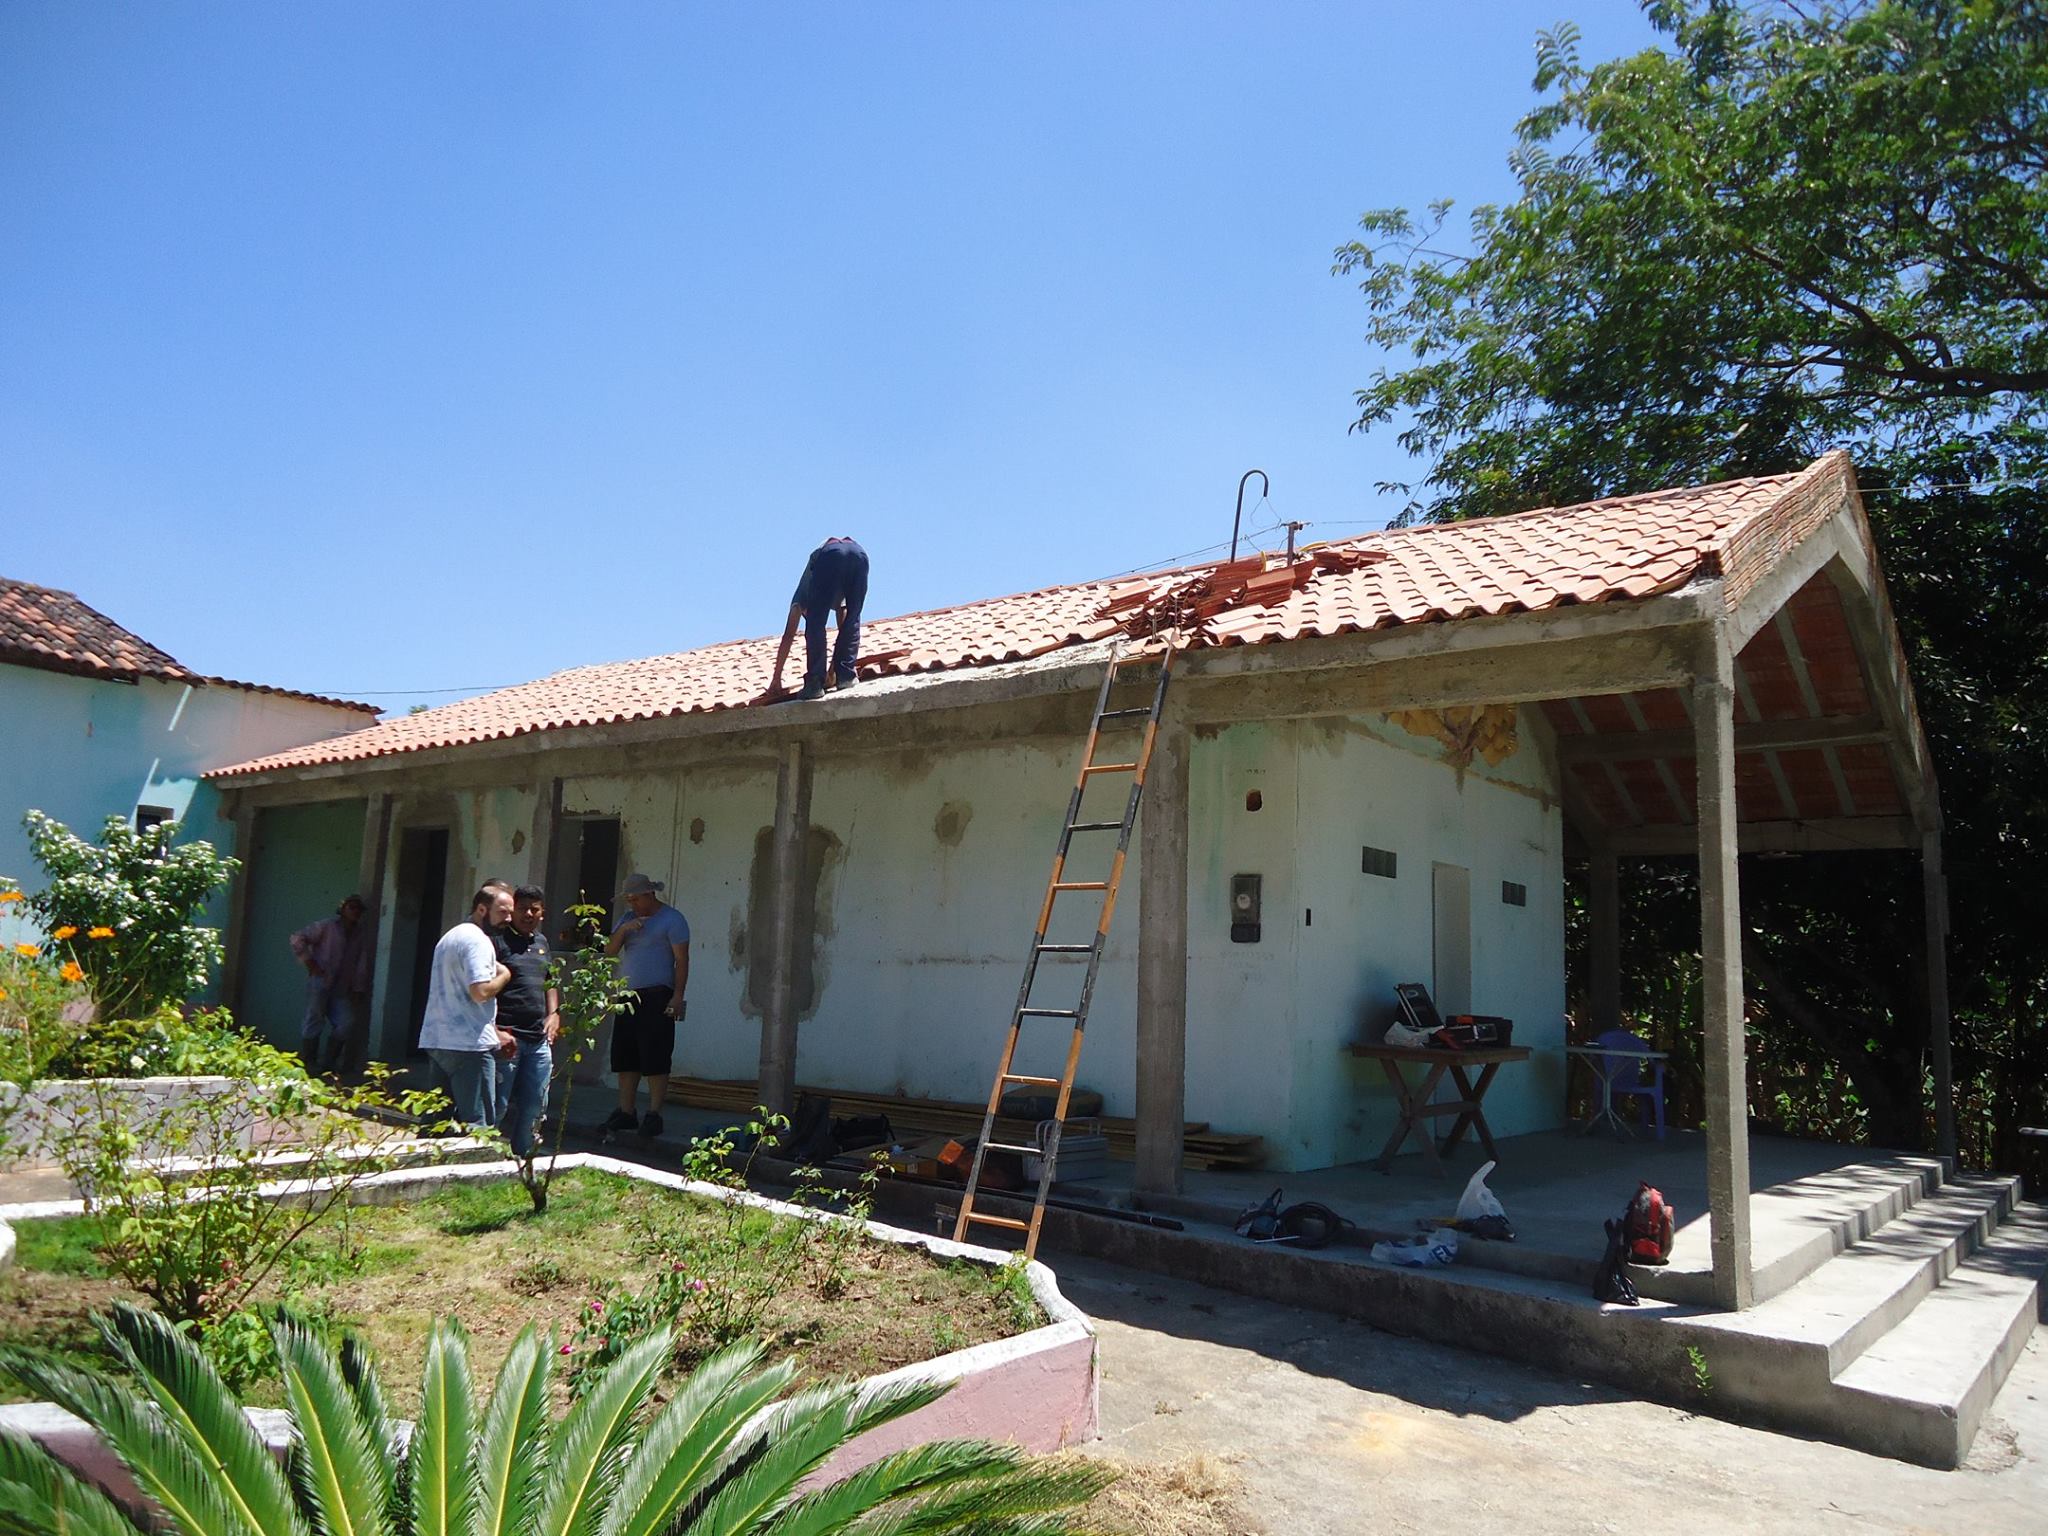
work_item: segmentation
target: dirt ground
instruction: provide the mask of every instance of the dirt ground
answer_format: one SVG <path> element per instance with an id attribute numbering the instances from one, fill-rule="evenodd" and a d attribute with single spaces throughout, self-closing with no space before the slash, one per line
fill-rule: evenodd
<path id="1" fill-rule="evenodd" d="M 1054 1259 L 1064 1292 L 1096 1320 L 1101 1340 L 1103 1440 L 1086 1451 L 1130 1470 L 1098 1507 L 1104 1524 L 1143 1536 L 1329 1536 L 1514 1532 L 1516 1536 L 1679 1530 L 1690 1536 L 1823 1536 L 1830 1532 L 1931 1533 L 2007 1536 L 2048 1531 L 2048 1328 L 2041 1328 L 1996 1401 L 1966 1469 L 1940 1472 L 1626 1398 L 1619 1393 L 1484 1356 L 1383 1333 L 1363 1325 L 1090 1261 Z"/>

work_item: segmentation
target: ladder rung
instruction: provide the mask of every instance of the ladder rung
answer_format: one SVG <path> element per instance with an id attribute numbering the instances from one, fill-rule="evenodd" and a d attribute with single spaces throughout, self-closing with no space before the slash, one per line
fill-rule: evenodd
<path id="1" fill-rule="evenodd" d="M 1055 1009 L 1035 1007 L 1020 1007 L 1017 1011 L 1020 1017 L 1026 1016 L 1060 1018 L 1079 1018 L 1079 1011 L 1074 1009 Z"/>
<path id="2" fill-rule="evenodd" d="M 1070 823 L 1068 827 L 1068 832 L 1081 832 L 1114 830 L 1121 831 L 1123 827 L 1122 821 L 1104 821 L 1100 822 Z"/>
<path id="3" fill-rule="evenodd" d="M 1135 772 L 1138 766 L 1136 762 L 1100 764 L 1091 764 L 1084 766 L 1082 772 L 1084 776 L 1103 773 L 1128 772 Z"/>
<path id="4" fill-rule="evenodd" d="M 1152 712 L 1149 706 L 1141 707 L 1124 708 L 1106 711 L 1099 716 L 1097 720 L 1107 720 L 1140 717 L 1150 718 Z"/>
<path id="5" fill-rule="evenodd" d="M 1046 1087 L 1058 1087 L 1063 1086 L 1062 1080 L 1057 1078 L 1011 1073 L 1002 1073 L 1001 1078 L 1005 1082 L 1023 1083 Z"/>
<path id="6" fill-rule="evenodd" d="M 1104 891 L 1108 890 L 1108 883 L 1103 880 L 1093 882 L 1055 882 L 1051 888 L 1055 891 L 1085 891 L 1089 890 Z"/>
<path id="7" fill-rule="evenodd" d="M 984 1144 L 984 1151 L 1011 1153 L 1032 1156 L 1043 1156 L 1043 1149 L 1035 1145 L 1009 1144 L 991 1141 Z"/>
<path id="8" fill-rule="evenodd" d="M 1029 1231 L 1029 1221 L 994 1215 L 985 1215 L 969 1209 L 966 1219 L 971 1223 L 979 1223 L 1019 1231 Z"/>
<path id="9" fill-rule="evenodd" d="M 1094 946 L 1090 944 L 1040 944 L 1034 946 L 1038 953 L 1083 954 L 1092 953 Z"/>

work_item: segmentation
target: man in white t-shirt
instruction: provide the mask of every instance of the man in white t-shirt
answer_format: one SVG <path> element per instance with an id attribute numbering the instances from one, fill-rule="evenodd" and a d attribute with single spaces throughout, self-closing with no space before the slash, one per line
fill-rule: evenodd
<path id="1" fill-rule="evenodd" d="M 513 890 L 505 881 L 489 881 L 476 892 L 469 917 L 443 936 L 434 949 L 429 991 L 419 1042 L 434 1065 L 434 1085 L 449 1095 L 455 1119 L 474 1127 L 491 1128 L 499 1118 L 496 1061 L 517 1049 L 516 1038 L 496 1027 L 497 996 L 511 980 L 511 971 L 499 961 L 490 933 L 509 922 L 513 908 Z"/>

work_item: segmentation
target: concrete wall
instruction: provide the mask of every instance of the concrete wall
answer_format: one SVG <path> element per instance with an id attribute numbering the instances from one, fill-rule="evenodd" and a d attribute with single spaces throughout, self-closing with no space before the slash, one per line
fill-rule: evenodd
<path id="1" fill-rule="evenodd" d="M 1558 1125 L 1563 1115 L 1563 877 L 1553 744 L 1534 711 L 1519 712 L 1516 751 L 1497 765 L 1452 766 L 1440 741 L 1383 718 L 1243 724 L 1198 732 L 1191 775 L 1189 1118 L 1267 1138 L 1275 1168 L 1322 1166 L 1375 1154 L 1393 1124 L 1393 1099 L 1376 1064 L 1355 1062 L 1343 1047 L 1384 1030 L 1396 981 L 1434 982 L 1432 864 L 1469 871 L 1471 1008 L 1510 1016 L 1536 1060 L 1502 1070 L 1488 1105 L 1499 1133 Z M 798 1078 L 806 1083 L 974 1101 L 985 1096 L 1072 782 L 1077 741 L 1056 740 L 817 757 L 811 794 L 809 980 L 799 979 Z M 621 868 L 661 879 L 694 928 L 690 1015 L 678 1041 L 677 1071 L 698 1077 L 753 1078 L 759 1063 L 759 995 L 750 985 L 763 840 L 774 816 L 774 764 L 766 755 L 662 772 L 563 779 L 561 813 L 622 819 Z M 452 835 L 441 916 L 451 922 L 482 877 L 538 878 L 550 783 L 394 798 L 393 860 L 407 826 L 446 826 Z M 1095 997 L 1080 1080 L 1104 1093 L 1110 1114 L 1133 1113 L 1138 868 L 1136 843 Z M 405 1001 L 393 879 L 386 878 L 376 1015 L 390 1030 Z M 1263 926 L 1257 943 L 1231 942 L 1231 878 L 1262 876 Z M 1019 1070 L 1055 1072 L 1066 1041 L 1057 1021 L 1039 1024 Z M 1101 779 L 1083 819 L 1117 815 L 1124 786 Z M 1106 868 L 1111 836 L 1069 865 L 1068 878 L 1088 879 Z M 1361 872 L 1364 845 L 1396 852 L 1395 879 Z M 1048 974 L 1035 999 L 1064 1007 L 1075 993 Z M 1503 879 L 1527 888 L 1525 908 L 1501 902 Z M 1055 922 L 1054 941 L 1086 937 Z"/>
<path id="2" fill-rule="evenodd" d="M 44 811 L 84 836 L 95 837 L 108 815 L 131 818 L 139 805 L 163 806 L 184 824 L 185 836 L 229 848 L 233 828 L 219 817 L 219 794 L 199 779 L 208 770 L 360 728 L 370 716 L 300 699 L 221 685 L 191 687 L 151 679 L 128 685 L 0 663 L 0 872 L 31 891 L 41 883 L 20 819 L 29 808 Z M 23 936 L 18 906 L 0 916 L 0 943 Z M 208 914 L 217 927 L 226 925 L 225 893 Z"/>

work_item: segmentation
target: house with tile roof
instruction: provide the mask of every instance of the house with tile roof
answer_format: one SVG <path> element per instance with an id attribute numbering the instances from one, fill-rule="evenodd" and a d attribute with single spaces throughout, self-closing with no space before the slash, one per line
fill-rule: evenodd
<path id="1" fill-rule="evenodd" d="M 628 870 L 661 879 L 695 930 L 690 1009 L 675 1068 L 693 1081 L 756 1083 L 764 1102 L 786 1105 L 793 1085 L 971 1103 L 985 1099 L 1106 658 L 1180 647 L 1134 845 L 1131 884 L 1110 933 L 1079 1074 L 1133 1130 L 1139 1189 L 1172 1191 L 1191 1145 L 1209 1130 L 1255 1139 L 1269 1169 L 1318 1169 L 1373 1157 L 1397 1123 L 1397 1101 L 1375 1062 L 1352 1054 L 1394 1019 L 1397 983 L 1427 983 L 1442 1011 L 1507 1016 L 1529 1059 L 1500 1074 L 1485 1107 L 1496 1136 L 1558 1127 L 1566 1104 L 1565 861 L 1590 861 L 1592 1032 L 1618 1024 L 1619 880 L 1628 860 L 1676 855 L 1701 861 L 1714 1290 L 1731 1307 L 1751 1299 L 1736 859 L 1742 853 L 1904 848 L 1926 859 L 1937 1075 L 1946 1071 L 1937 788 L 1851 464 L 1838 453 L 1795 472 L 1381 533 L 1247 561 L 1048 589 L 868 623 L 858 686 L 820 701 L 766 701 L 773 637 L 590 667 L 236 762 L 208 775 L 256 856 L 237 897 L 229 966 L 243 1015 L 284 1036 L 295 1025 L 267 894 L 325 858 L 333 879 L 371 893 L 379 923 L 374 1045 L 398 1059 L 416 1039 L 427 951 L 482 877 L 541 883 L 557 911 L 579 894 L 605 899 Z M 1063 1036 L 1018 1059 L 1024 1073 L 1055 1071 Z M 793 1074 L 773 1046 L 794 1037 Z"/>
<path id="2" fill-rule="evenodd" d="M 220 793 L 204 776 L 211 770 L 355 731 L 375 721 L 376 707 L 233 681 L 196 672 L 66 591 L 0 577 L 0 856 L 0 873 L 33 890 L 38 876 L 21 821 L 27 809 L 41 810 L 82 834 L 94 837 L 110 815 L 133 821 L 139 827 L 178 821 L 188 834 L 227 847 L 233 827 L 219 818 Z M 0 915 L 0 939 L 14 939 L 25 922 L 17 906 Z M 336 895 L 324 892 L 316 916 Z"/>

